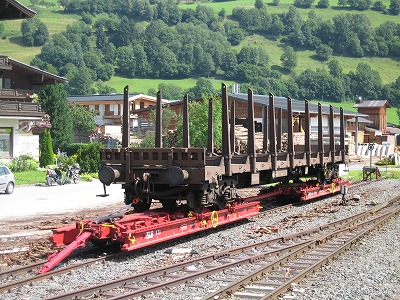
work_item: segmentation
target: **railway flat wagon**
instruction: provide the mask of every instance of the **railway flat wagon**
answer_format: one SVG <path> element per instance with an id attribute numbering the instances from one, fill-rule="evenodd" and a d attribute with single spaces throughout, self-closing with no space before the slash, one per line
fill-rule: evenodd
<path id="1" fill-rule="evenodd" d="M 281 147 L 282 139 L 282 112 L 276 110 L 274 96 L 270 93 L 268 103 L 264 109 L 262 121 L 263 137 L 262 150 L 255 148 L 254 102 L 252 89 L 248 90 L 247 108 L 248 108 L 247 120 L 248 128 L 246 152 L 235 152 L 235 111 L 234 104 L 229 108 L 227 86 L 222 84 L 221 94 L 222 102 L 222 150 L 214 151 L 213 124 L 213 100 L 209 101 L 208 126 L 208 143 L 206 148 L 190 148 L 189 111 L 188 99 L 186 95 L 183 102 L 183 148 L 162 148 L 162 114 L 161 93 L 157 92 L 155 142 L 155 148 L 131 148 L 129 142 L 130 133 L 129 122 L 128 85 L 124 90 L 123 129 L 122 148 L 101 149 L 101 160 L 102 166 L 99 171 L 99 178 L 104 185 L 115 183 L 121 184 L 124 191 L 126 204 L 132 204 L 136 211 L 141 212 L 148 210 L 153 200 L 159 200 L 165 209 L 174 211 L 179 202 L 186 202 L 190 210 L 199 213 L 206 207 L 222 209 L 237 199 L 237 188 L 276 182 L 298 182 L 301 176 L 313 176 L 322 184 L 330 183 L 338 177 L 339 164 L 347 163 L 348 158 L 345 140 L 345 127 L 344 110 L 340 108 L 339 120 L 340 126 L 339 132 L 334 126 L 334 110 L 331 105 L 328 113 L 324 113 L 328 120 L 328 127 L 323 122 L 322 104 L 318 104 L 317 120 L 318 126 L 315 140 L 311 140 L 310 107 L 309 101 L 304 101 L 304 143 L 294 143 L 292 99 L 287 97 L 286 115 L 287 127 L 285 147 Z"/>

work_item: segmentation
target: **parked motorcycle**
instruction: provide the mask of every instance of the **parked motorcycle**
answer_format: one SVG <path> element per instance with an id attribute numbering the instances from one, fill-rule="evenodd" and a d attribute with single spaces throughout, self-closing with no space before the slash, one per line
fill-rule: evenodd
<path id="1" fill-rule="evenodd" d="M 66 171 L 65 178 L 64 176 L 63 184 L 65 184 L 67 182 L 73 182 L 76 184 L 80 182 L 80 176 L 79 171 L 80 173 L 80 167 L 78 163 L 76 163 L 73 167 L 69 166 Z"/>
<path id="2" fill-rule="evenodd" d="M 49 186 L 55 185 L 56 184 L 63 185 L 62 176 L 61 170 L 57 167 L 53 170 L 49 169 L 46 172 L 46 184 Z"/>
<path id="3" fill-rule="evenodd" d="M 66 171 L 66 172 L 63 178 L 62 173 L 59 167 L 57 167 L 53 170 L 49 169 L 46 172 L 46 183 L 49 187 L 50 186 L 57 184 L 62 185 L 68 183 L 74 182 L 76 184 L 80 182 L 80 168 L 79 164 L 75 164 L 74 166 L 69 166 Z"/>

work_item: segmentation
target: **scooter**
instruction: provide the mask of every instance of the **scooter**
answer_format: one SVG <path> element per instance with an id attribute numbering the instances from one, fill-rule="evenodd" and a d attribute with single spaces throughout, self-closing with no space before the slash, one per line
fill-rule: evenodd
<path id="1" fill-rule="evenodd" d="M 63 183 L 62 178 L 62 174 L 59 168 L 57 166 L 54 170 L 48 169 L 46 172 L 46 183 L 49 187 L 50 186 L 57 184 L 62 185 Z"/>

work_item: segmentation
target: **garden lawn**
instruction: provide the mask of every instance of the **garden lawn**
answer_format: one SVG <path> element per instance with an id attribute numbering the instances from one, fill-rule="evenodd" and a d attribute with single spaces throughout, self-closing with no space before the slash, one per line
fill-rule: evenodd
<path id="1" fill-rule="evenodd" d="M 13 173 L 15 177 L 16 185 L 25 185 L 29 184 L 29 185 L 42 183 L 43 185 L 46 181 L 46 171 L 34 170 L 30 171 L 14 172 Z"/>

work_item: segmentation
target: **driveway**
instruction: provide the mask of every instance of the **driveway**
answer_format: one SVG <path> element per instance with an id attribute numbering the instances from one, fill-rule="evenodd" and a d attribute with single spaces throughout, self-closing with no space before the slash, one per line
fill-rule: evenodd
<path id="1" fill-rule="evenodd" d="M 104 192 L 102 183 L 98 180 L 94 180 L 91 182 L 81 182 L 77 184 L 68 184 L 61 186 L 48 186 L 44 185 L 30 186 L 16 186 L 13 194 L 9 195 L 0 192 L 0 203 L 1 207 L 0 214 L 0 220 L 13 219 L 44 214 L 59 214 L 65 212 L 72 212 L 86 209 L 99 208 L 113 204 L 121 204 L 121 207 L 124 206 L 123 197 L 123 191 L 120 184 L 112 184 L 106 188 L 108 196 L 104 197 Z"/>

